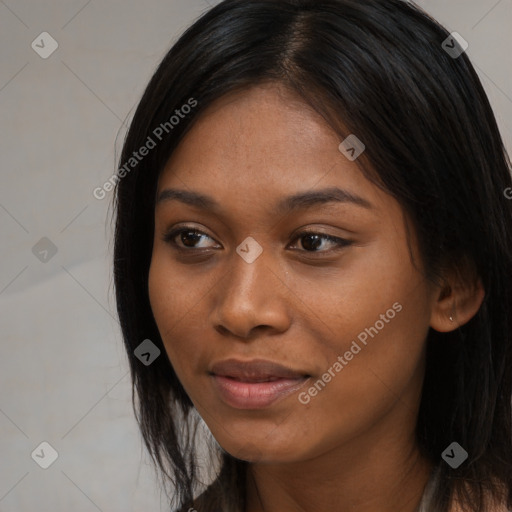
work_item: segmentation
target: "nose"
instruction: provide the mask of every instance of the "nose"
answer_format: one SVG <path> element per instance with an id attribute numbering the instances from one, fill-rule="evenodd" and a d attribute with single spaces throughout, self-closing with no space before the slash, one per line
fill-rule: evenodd
<path id="1" fill-rule="evenodd" d="M 253 263 L 248 263 L 235 252 L 232 257 L 232 261 L 228 262 L 230 270 L 220 281 L 213 292 L 215 297 L 213 309 L 211 313 L 211 321 L 217 331 L 224 335 L 230 334 L 239 338 L 248 339 L 253 337 L 257 331 L 266 330 L 273 332 L 284 332 L 289 328 L 290 320 L 291 305 L 293 294 L 287 286 L 275 265 L 271 265 L 270 256 L 264 251 Z"/>

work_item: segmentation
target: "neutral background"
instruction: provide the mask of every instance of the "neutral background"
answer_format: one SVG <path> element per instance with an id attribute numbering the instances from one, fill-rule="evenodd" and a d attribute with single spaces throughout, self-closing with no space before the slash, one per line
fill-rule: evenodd
<path id="1" fill-rule="evenodd" d="M 132 411 L 128 368 L 115 311 L 111 276 L 112 232 L 108 221 L 111 196 L 97 201 L 91 192 L 113 174 L 127 124 L 153 70 L 178 35 L 215 1 L 199 0 L 108 0 L 0 0 L 0 233 L 1 237 L 0 300 L 0 512 L 52 511 L 57 512 L 157 511 L 166 509 L 141 441 Z M 451 30 L 459 32 L 469 43 L 468 52 L 486 88 L 508 148 L 512 149 L 512 0 L 426 0 L 418 3 Z M 58 48 L 47 60 L 40 57 L 30 45 L 43 32 L 48 32 L 58 43 Z M 48 469 L 43 469 L 30 457 L 35 448 L 40 461 L 49 461 L 50 451 L 38 446 L 46 440 L 59 456 Z"/>

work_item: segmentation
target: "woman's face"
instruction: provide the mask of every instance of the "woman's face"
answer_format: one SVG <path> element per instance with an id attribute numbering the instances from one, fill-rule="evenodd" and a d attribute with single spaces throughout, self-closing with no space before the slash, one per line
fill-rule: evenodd
<path id="1" fill-rule="evenodd" d="M 290 93 L 276 85 L 264 85 L 224 97 L 206 111 L 176 149 L 160 177 L 155 212 L 154 246 L 149 276 L 149 294 L 153 313 L 170 361 L 191 400 L 221 446 L 232 455 L 249 460 L 290 462 L 311 458 L 373 436 L 411 436 L 414 429 L 424 373 L 424 348 L 435 298 L 434 291 L 422 275 L 414 231 L 410 233 L 415 265 L 411 261 L 402 208 L 396 201 L 365 178 L 356 164 L 337 149 L 341 141 L 321 118 Z M 165 241 L 166 233 L 178 228 L 186 230 Z M 196 195 L 206 196 L 208 201 L 190 200 Z M 169 190 L 184 191 L 181 196 Z"/>

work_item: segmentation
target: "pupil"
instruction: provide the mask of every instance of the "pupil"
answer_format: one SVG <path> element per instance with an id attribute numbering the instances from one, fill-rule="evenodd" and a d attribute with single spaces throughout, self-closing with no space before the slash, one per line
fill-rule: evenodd
<path id="1" fill-rule="evenodd" d="M 193 243 L 189 245 L 188 245 L 186 240 L 192 241 L 192 242 L 196 241 L 196 242 L 200 240 L 201 236 L 201 235 L 192 231 L 185 231 L 187 232 L 182 232 L 181 237 L 182 241 L 186 247 L 187 246 L 194 247 Z M 193 234 L 192 235 L 192 236 L 189 235 Z"/>
<path id="2" fill-rule="evenodd" d="M 317 235 L 305 235 L 303 239 L 304 240 L 308 240 L 315 239 L 315 240 L 312 244 L 303 242 L 303 247 L 306 249 L 314 249 L 318 248 L 321 244 L 321 238 Z"/>

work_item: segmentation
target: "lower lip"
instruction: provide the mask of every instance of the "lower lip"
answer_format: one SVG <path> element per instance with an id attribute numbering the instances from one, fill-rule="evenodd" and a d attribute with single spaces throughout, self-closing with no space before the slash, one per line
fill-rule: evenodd
<path id="1" fill-rule="evenodd" d="M 243 382 L 228 377 L 213 375 L 213 380 L 223 400 L 229 405 L 235 408 L 242 409 L 259 409 L 267 407 L 279 400 L 284 398 L 301 388 L 308 379 L 308 377 L 293 379 L 284 378 L 269 382 L 261 382 L 257 383 Z"/>

